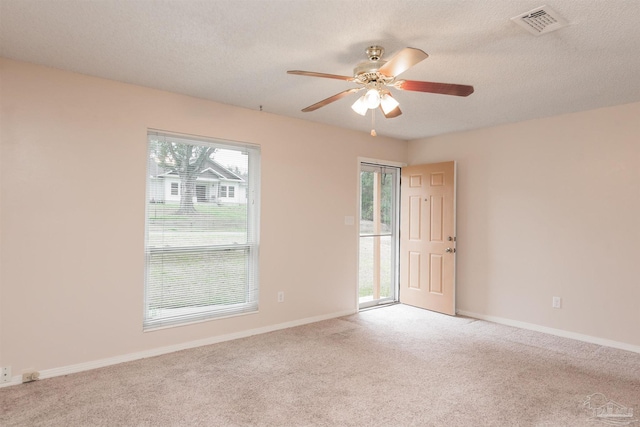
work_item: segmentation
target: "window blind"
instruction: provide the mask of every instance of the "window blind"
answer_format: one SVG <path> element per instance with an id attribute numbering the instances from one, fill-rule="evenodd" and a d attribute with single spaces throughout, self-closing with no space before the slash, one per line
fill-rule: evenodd
<path id="1" fill-rule="evenodd" d="M 145 330 L 219 317 L 255 312 L 258 308 L 259 167 L 260 153 L 257 146 L 149 131 L 148 136 L 147 194 L 145 253 L 145 297 L 143 326 Z M 221 188 L 235 187 L 235 194 L 220 198 Z"/>

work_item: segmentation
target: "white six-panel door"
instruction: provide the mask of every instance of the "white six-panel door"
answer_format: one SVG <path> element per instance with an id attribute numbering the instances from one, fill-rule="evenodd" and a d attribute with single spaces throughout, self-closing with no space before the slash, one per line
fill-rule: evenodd
<path id="1" fill-rule="evenodd" d="M 441 163 L 403 167 L 401 171 L 401 209 L 400 232 L 400 302 L 411 305 L 455 316 L 455 162 Z"/>

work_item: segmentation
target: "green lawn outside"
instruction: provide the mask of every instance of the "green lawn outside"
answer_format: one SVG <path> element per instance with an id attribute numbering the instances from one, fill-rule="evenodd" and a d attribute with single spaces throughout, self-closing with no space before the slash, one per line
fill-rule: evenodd
<path id="1" fill-rule="evenodd" d="M 150 310 L 211 305 L 222 305 L 242 303 L 246 301 L 246 290 L 249 256 L 247 229 L 247 205 L 226 206 L 209 203 L 201 203 L 194 205 L 197 213 L 189 215 L 178 215 L 179 204 L 149 203 L 147 213 L 147 247 L 152 250 L 148 255 L 147 285 L 148 305 Z M 159 251 L 160 248 L 186 248 L 196 246 L 231 246 L 236 245 L 244 245 L 236 249 L 217 250 L 213 248 L 196 252 L 180 251 Z"/>
<path id="2" fill-rule="evenodd" d="M 180 215 L 176 214 L 179 208 L 179 204 L 175 203 L 148 203 L 147 210 L 148 218 L 155 220 L 171 219 L 172 220 L 183 220 L 186 218 L 194 218 L 208 217 L 212 218 L 242 221 L 246 219 L 247 213 L 247 204 L 231 205 L 218 205 L 214 203 L 196 203 L 194 207 L 197 213 L 193 215 Z"/>
<path id="3" fill-rule="evenodd" d="M 247 270 L 248 254 L 243 247 L 232 251 L 207 251 L 203 253 L 180 252 L 176 253 L 156 252 L 150 255 L 148 282 L 149 308 L 174 308 L 194 305 L 187 296 L 196 294 L 201 302 L 201 296 L 206 295 L 203 304 L 231 304 L 243 302 Z M 247 234 L 246 205 L 224 206 L 202 203 L 195 206 L 197 213 L 192 215 L 176 215 L 179 205 L 150 203 L 148 207 L 148 247 L 152 248 L 247 244 Z M 359 296 L 364 298 L 373 296 L 373 237 L 360 237 Z M 391 237 L 381 237 L 380 252 L 381 298 L 392 297 L 394 289 L 393 265 L 394 259 L 392 251 Z"/>
<path id="4" fill-rule="evenodd" d="M 374 237 L 360 237 L 359 283 L 359 298 L 373 297 L 374 255 Z M 380 237 L 380 298 L 393 297 L 394 278 L 393 275 L 394 270 L 393 266 L 394 260 L 391 242 L 391 236 Z"/>
<path id="5" fill-rule="evenodd" d="M 235 304 L 245 302 L 249 254 L 249 250 L 245 248 L 234 250 L 176 253 L 153 253 L 149 255 L 150 259 L 147 280 L 147 292 L 149 309 L 188 307 L 193 306 L 220 305 Z"/>

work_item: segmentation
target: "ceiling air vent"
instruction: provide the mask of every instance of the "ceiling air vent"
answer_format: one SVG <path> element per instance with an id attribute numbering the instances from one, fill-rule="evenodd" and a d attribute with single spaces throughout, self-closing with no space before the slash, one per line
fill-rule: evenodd
<path id="1" fill-rule="evenodd" d="M 511 18 L 513 22 L 521 26 L 534 35 L 541 35 L 559 29 L 568 25 L 568 22 L 555 11 L 546 5 L 537 8 L 518 16 Z"/>

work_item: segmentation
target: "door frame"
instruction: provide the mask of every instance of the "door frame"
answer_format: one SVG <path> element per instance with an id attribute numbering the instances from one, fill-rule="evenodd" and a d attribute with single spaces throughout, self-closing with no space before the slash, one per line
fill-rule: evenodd
<path id="1" fill-rule="evenodd" d="M 355 222 L 355 235 L 357 251 L 356 261 L 355 284 L 355 309 L 357 313 L 361 310 L 359 302 L 359 280 L 360 258 L 360 212 L 361 208 L 360 203 L 360 199 L 362 190 L 361 185 L 361 164 L 365 163 L 385 167 L 390 167 L 401 168 L 407 166 L 407 163 L 362 157 L 358 157 L 356 171 L 357 186 L 356 209 L 357 214 Z M 396 296 L 399 300 L 399 289 L 397 289 L 399 282 L 396 285 Z M 400 188 L 398 184 L 398 204 L 400 200 Z M 397 219 L 398 225 L 397 233 L 399 233 L 399 224 L 400 218 L 399 214 Z M 397 275 L 399 275 L 399 264 L 398 266 Z M 399 263 L 399 258 L 396 262 Z"/>

